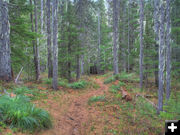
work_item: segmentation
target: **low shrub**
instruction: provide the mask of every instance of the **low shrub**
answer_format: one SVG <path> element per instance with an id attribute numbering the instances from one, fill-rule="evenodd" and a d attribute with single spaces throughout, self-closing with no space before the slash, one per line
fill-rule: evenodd
<path id="1" fill-rule="evenodd" d="M 113 85 L 112 84 L 111 89 L 118 90 L 116 91 L 120 90 L 120 86 L 118 85 Z"/>
<path id="2" fill-rule="evenodd" d="M 117 76 L 118 80 L 124 81 L 128 81 L 139 82 L 139 78 L 136 74 L 132 73 L 129 73 L 124 72 L 120 73 L 118 76 L 117 74 L 118 78 Z"/>
<path id="3" fill-rule="evenodd" d="M 105 96 L 91 96 L 93 97 L 89 98 L 88 103 L 90 104 L 94 102 L 103 101 L 105 101 Z"/>
<path id="4" fill-rule="evenodd" d="M 107 84 L 115 81 L 116 80 L 114 76 L 112 76 L 110 77 L 106 79 L 105 78 L 104 84 Z"/>
<path id="5" fill-rule="evenodd" d="M 25 130 L 32 131 L 50 128 L 52 125 L 50 116 L 48 112 L 42 109 L 34 107 L 36 106 L 34 105 L 29 102 L 29 98 L 28 98 L 24 96 L 17 96 L 13 98 L 12 98 L 8 96 L 3 96 L 1 97 L 0 98 L 0 121 L 8 125 L 12 128 L 18 128 L 22 130 Z"/>
<path id="6" fill-rule="evenodd" d="M 18 87 L 13 90 L 14 94 L 19 95 L 23 95 L 28 94 L 37 95 L 35 94 L 39 91 L 36 89 L 30 89 L 24 86 L 22 87 Z"/>
<path id="7" fill-rule="evenodd" d="M 126 83 L 119 81 L 119 85 L 118 83 L 119 87 L 126 86 Z"/>
<path id="8" fill-rule="evenodd" d="M 67 85 L 67 82 L 63 81 L 58 81 L 58 85 L 63 87 L 67 87 L 68 83 Z"/>
<path id="9" fill-rule="evenodd" d="M 85 81 L 78 81 L 80 82 L 75 82 L 67 85 L 70 86 L 68 87 L 75 89 L 81 89 L 86 87 L 88 83 Z"/>
<path id="10" fill-rule="evenodd" d="M 109 89 L 109 92 L 116 94 L 118 91 L 114 89 Z"/>
<path id="11" fill-rule="evenodd" d="M 52 84 L 52 79 L 50 78 L 43 78 L 43 80 L 42 80 L 44 84 Z"/>
<path id="12" fill-rule="evenodd" d="M 160 116 L 165 119 L 180 119 L 180 92 L 176 92 L 176 95 L 174 95 L 172 94 L 170 99 L 169 100 L 166 105 L 164 105 L 163 109 L 164 111 L 160 113 Z"/>
<path id="13" fill-rule="evenodd" d="M 58 85 L 63 87 L 67 87 L 67 81 L 64 79 L 58 78 Z M 43 78 L 43 83 L 46 84 L 51 85 L 52 83 L 52 79 L 46 78 L 44 80 Z"/>

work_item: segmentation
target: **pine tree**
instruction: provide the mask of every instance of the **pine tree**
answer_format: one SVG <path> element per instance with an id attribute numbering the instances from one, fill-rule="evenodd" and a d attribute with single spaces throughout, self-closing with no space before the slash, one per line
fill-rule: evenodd
<path id="1" fill-rule="evenodd" d="M 10 27 L 9 22 L 8 9 L 8 5 L 7 5 L 8 3 L 3 0 L 0 0 L 0 33 L 1 37 L 0 44 L 0 80 L 9 81 L 13 80 L 12 79 L 11 65 L 11 61 L 10 52 L 11 52 L 10 45 Z"/>

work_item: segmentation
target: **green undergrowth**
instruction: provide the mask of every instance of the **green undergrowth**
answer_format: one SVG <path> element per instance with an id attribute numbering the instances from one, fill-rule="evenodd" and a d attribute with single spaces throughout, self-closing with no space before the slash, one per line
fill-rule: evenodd
<path id="1" fill-rule="evenodd" d="M 68 81 L 64 79 L 59 78 L 58 81 L 58 85 L 66 88 L 78 89 L 82 89 L 87 87 L 88 85 L 87 81 L 83 80 L 77 81 L 79 82 L 68 83 Z M 44 80 L 43 78 L 43 83 L 46 84 L 51 85 L 52 83 L 52 79 L 45 78 Z M 96 85 L 95 87 L 97 87 Z"/>
<path id="2" fill-rule="evenodd" d="M 123 82 L 119 81 L 118 85 L 113 85 L 109 88 L 109 92 L 114 93 L 118 93 L 116 92 L 120 91 L 120 89 L 122 86 L 126 86 L 127 85 Z"/>
<path id="3" fill-rule="evenodd" d="M 111 76 L 106 79 L 105 78 L 104 84 L 112 83 L 113 82 L 117 80 L 124 81 L 139 82 L 139 80 L 138 76 L 134 73 L 127 73 L 124 72 L 120 73 L 121 74 Z"/>
<path id="4" fill-rule="evenodd" d="M 58 85 L 63 87 L 67 87 L 68 85 L 68 81 L 66 79 L 58 78 Z M 42 80 L 43 84 L 46 84 L 51 85 L 52 83 L 52 78 L 45 78 Z"/>
<path id="5" fill-rule="evenodd" d="M 80 81 L 68 84 L 68 88 L 69 87 L 73 89 L 82 89 L 87 87 L 88 83 L 86 81 L 82 80 Z"/>
<path id="6" fill-rule="evenodd" d="M 88 103 L 89 104 L 100 101 L 105 101 L 106 99 L 104 95 L 102 96 L 93 96 L 89 98 Z"/>
<path id="7" fill-rule="evenodd" d="M 169 119 L 167 120 L 174 119 L 180 119 L 180 92 L 176 92 L 176 96 L 175 94 L 174 96 L 172 92 L 170 100 L 167 102 L 168 103 L 164 105 L 163 109 L 164 111 L 160 113 L 160 117 L 164 119 Z"/>
<path id="8" fill-rule="evenodd" d="M 20 86 L 22 87 L 17 87 L 13 89 L 13 93 L 20 96 L 24 96 L 28 97 L 32 100 L 42 99 L 47 98 L 47 94 L 43 92 L 45 92 L 45 90 L 42 92 L 41 90 L 35 89 L 31 89 L 25 86 Z"/>
<path id="9" fill-rule="evenodd" d="M 12 98 L 8 96 L 1 96 L 0 99 L 0 121 L 2 126 L 2 122 L 3 123 L 11 128 L 17 128 L 22 131 L 30 131 L 32 132 L 43 129 L 47 129 L 51 127 L 52 125 L 51 118 L 48 112 L 42 109 L 38 108 L 34 105 L 30 103 L 30 99 L 28 97 L 24 96 L 17 96 Z"/>

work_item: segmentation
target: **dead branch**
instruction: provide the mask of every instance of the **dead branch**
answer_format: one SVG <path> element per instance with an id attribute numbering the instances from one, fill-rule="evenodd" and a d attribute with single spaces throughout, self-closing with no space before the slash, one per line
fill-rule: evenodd
<path id="1" fill-rule="evenodd" d="M 24 67 L 22 67 L 15 80 L 15 83 L 17 83 L 19 78 L 22 72 L 23 68 Z"/>

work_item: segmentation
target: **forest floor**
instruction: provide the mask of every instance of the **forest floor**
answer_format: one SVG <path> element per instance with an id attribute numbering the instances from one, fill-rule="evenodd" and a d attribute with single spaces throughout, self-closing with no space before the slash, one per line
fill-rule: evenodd
<path id="1" fill-rule="evenodd" d="M 34 84 L 31 82 L 26 83 L 25 86 L 30 87 L 35 87 L 39 89 L 43 93 L 38 99 L 33 101 L 37 106 L 47 110 L 51 114 L 53 121 L 53 127 L 48 130 L 44 130 L 31 134 L 36 135 L 159 135 L 163 134 L 164 130 L 164 120 L 157 117 L 155 113 L 155 109 L 152 110 L 153 107 L 138 97 L 136 97 L 137 93 L 152 95 L 151 101 L 156 103 L 157 97 L 153 95 L 154 92 L 149 90 L 145 93 L 138 90 L 138 83 L 130 82 L 125 82 L 125 86 L 120 87 L 121 90 L 114 93 L 111 90 L 112 86 L 118 85 L 121 81 L 117 80 L 108 84 L 104 84 L 104 80 L 109 76 L 97 76 L 93 75 L 89 77 L 87 77 L 89 82 L 90 81 L 96 85 L 93 87 L 89 87 L 84 89 L 76 90 L 68 88 L 59 87 L 60 90 L 56 91 L 52 90 L 49 85 L 41 83 L 37 84 Z M 13 132 L 12 130 L 6 129 L 1 135 L 26 135 L 29 133 L 25 133 Z M 133 98 L 129 101 L 122 98 L 122 91 L 126 91 Z M 103 99 L 99 100 L 90 102 L 91 97 L 98 97 Z M 148 112 L 143 112 L 146 110 Z"/>

